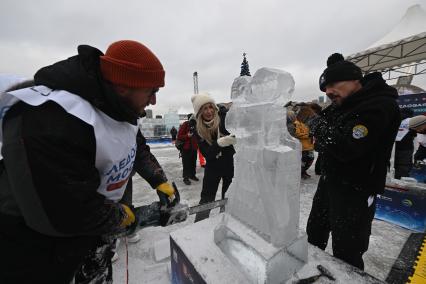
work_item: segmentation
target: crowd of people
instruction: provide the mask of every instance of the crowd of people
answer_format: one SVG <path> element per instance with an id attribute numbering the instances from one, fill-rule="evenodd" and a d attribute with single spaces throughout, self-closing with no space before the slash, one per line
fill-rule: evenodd
<path id="1" fill-rule="evenodd" d="M 0 96 L 1 149 L 0 174 L 0 246 L 4 260 L 0 276 L 0 283 L 26 283 L 28 279 L 35 283 L 112 283 L 112 263 L 117 237 L 137 222 L 132 201 L 132 175 L 138 173 L 158 192 L 161 208 L 175 205 L 178 193 L 169 183 L 162 168 L 151 152 L 138 126 L 138 119 L 145 115 L 145 107 L 156 104 L 157 93 L 164 85 L 165 72 L 159 59 L 147 46 L 135 41 L 125 40 L 112 43 L 104 54 L 96 48 L 89 46 L 78 46 L 78 55 L 43 68 L 36 73 L 33 80 L 11 84 Z M 327 61 L 327 66 L 320 77 L 319 87 L 332 102 L 324 109 L 313 103 L 287 103 L 287 131 L 301 142 L 301 178 L 306 179 L 317 152 L 315 171 L 320 177 L 307 224 L 308 242 L 322 249 L 326 247 L 331 232 L 333 255 L 361 269 L 365 268 L 361 257 L 368 247 L 377 194 L 384 192 L 385 179 L 393 145 L 401 122 L 396 90 L 388 85 L 379 72 L 363 75 L 360 68 L 339 54 L 332 54 Z M 227 131 L 225 123 L 227 108 L 216 103 L 212 96 L 206 92 L 192 96 L 193 112 L 181 126 L 171 132 L 174 141 L 182 141 L 183 182 L 187 185 L 199 181 L 195 170 L 198 151 L 205 159 L 200 205 L 215 200 L 217 191 L 222 181 L 221 198 L 223 199 L 233 179 L 236 137 Z M 418 133 L 426 133 L 426 117 L 411 117 L 407 113 L 407 130 L 398 142 L 395 157 L 398 168 L 394 175 L 401 177 L 406 175 L 411 165 L 406 156 L 408 152 L 413 153 L 412 138 Z M 209 211 L 196 214 L 195 223 L 209 217 Z M 417 152 L 418 159 L 424 159 L 426 142 Z M 134 234 L 128 237 L 138 241 L 138 236 Z"/>

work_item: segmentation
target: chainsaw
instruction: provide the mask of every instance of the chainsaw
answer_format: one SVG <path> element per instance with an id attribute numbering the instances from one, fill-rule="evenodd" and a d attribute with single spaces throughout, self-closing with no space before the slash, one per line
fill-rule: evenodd
<path id="1" fill-rule="evenodd" d="M 223 199 L 190 207 L 186 204 L 180 203 L 180 196 L 176 185 L 173 181 L 172 184 L 175 190 L 175 199 L 167 205 L 162 204 L 158 201 L 147 205 L 131 208 L 135 216 L 135 222 L 124 231 L 114 236 L 114 238 L 122 237 L 130 235 L 144 228 L 154 226 L 167 226 L 185 221 L 189 215 L 211 210 L 215 208 L 222 207 L 226 205 L 228 198 Z"/>

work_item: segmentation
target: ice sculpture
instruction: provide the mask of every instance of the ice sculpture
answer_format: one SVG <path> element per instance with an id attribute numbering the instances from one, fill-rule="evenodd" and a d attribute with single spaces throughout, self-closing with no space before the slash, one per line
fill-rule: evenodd
<path id="1" fill-rule="evenodd" d="M 238 140 L 237 151 L 235 158 L 235 176 L 229 192 L 229 205 L 226 211 L 246 224 L 252 227 L 275 246 L 282 246 L 292 242 L 298 235 L 299 211 L 300 155 L 300 145 L 289 136 L 285 126 L 286 116 L 284 105 L 289 100 L 294 88 L 294 81 L 292 75 L 282 70 L 267 68 L 262 68 L 256 72 L 251 80 L 247 77 L 240 77 L 235 80 L 232 89 L 241 91 L 239 95 L 235 91 L 233 104 L 227 116 L 226 123 L 228 131 L 235 134 Z"/>

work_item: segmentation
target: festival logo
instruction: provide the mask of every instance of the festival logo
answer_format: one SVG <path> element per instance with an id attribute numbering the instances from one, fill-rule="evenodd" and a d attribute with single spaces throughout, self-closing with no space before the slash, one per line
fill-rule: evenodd
<path id="1" fill-rule="evenodd" d="M 132 171 L 135 158 L 136 154 L 137 145 L 135 144 L 130 150 L 126 157 L 122 159 L 118 162 L 113 165 L 106 173 L 107 179 L 106 183 L 107 187 L 107 191 L 111 191 L 122 188 L 127 182 L 129 178 Z"/>

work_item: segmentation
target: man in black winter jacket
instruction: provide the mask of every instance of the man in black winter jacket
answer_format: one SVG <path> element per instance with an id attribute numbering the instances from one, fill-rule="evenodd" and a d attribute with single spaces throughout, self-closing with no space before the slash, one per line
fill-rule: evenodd
<path id="1" fill-rule="evenodd" d="M 2 254 L 0 283 L 69 283 L 86 255 L 99 244 L 101 237 L 121 232 L 136 219 L 129 207 L 119 202 L 131 174 L 136 153 L 137 121 L 147 105 L 156 103 L 156 93 L 164 84 L 164 70 L 158 58 L 145 46 L 135 41 L 125 40 L 111 44 L 105 54 L 91 46 L 79 46 L 77 55 L 41 69 L 34 75 L 34 86 L 0 94 L 0 122 L 2 129 L 0 133 L 0 145 L 3 158 L 0 162 L 0 247 Z"/>
<path id="2" fill-rule="evenodd" d="M 363 77 L 360 68 L 354 64 L 344 60 L 342 54 L 333 54 L 327 61 L 327 67 L 320 78 L 320 88 L 332 100 L 332 104 L 320 113 L 313 124 L 311 130 L 316 140 L 315 147 L 321 154 L 321 175 L 317 190 L 315 194 L 307 226 L 308 241 L 324 250 L 327 245 L 330 231 L 332 235 L 333 255 L 361 269 L 365 267 L 361 256 L 368 248 L 372 220 L 375 214 L 376 194 L 384 192 L 387 168 L 396 134 L 400 123 L 400 112 L 396 101 L 397 91 L 386 84 L 380 73 L 372 73 Z"/>

